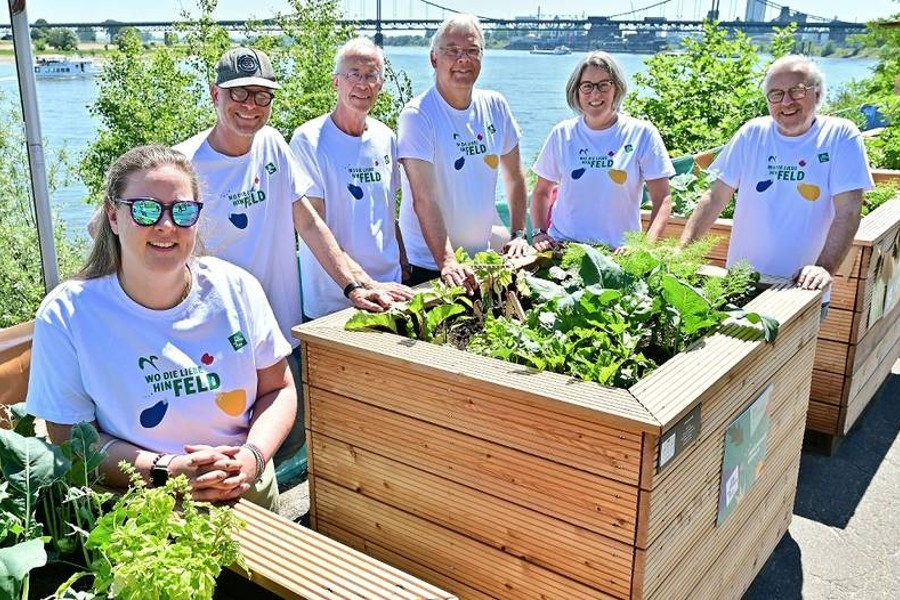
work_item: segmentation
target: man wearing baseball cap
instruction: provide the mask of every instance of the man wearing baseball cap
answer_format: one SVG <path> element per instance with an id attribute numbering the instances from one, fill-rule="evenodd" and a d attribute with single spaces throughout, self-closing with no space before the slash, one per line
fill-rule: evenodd
<path id="1" fill-rule="evenodd" d="M 284 335 L 294 346 L 293 360 L 289 360 L 299 390 L 299 342 L 291 337 L 290 328 L 301 322 L 301 301 L 295 230 L 355 307 L 377 312 L 391 306 L 391 297 L 383 291 L 367 288 L 357 281 L 341 249 L 323 221 L 313 209 L 305 196 L 312 183 L 303 176 L 282 134 L 267 125 L 276 90 L 280 89 L 272 64 L 265 52 L 248 48 L 235 48 L 226 52 L 217 63 L 215 83 L 210 86 L 211 98 L 217 113 L 216 125 L 175 146 L 191 160 L 201 180 L 204 207 L 200 235 L 206 253 L 231 262 L 247 270 L 260 281 Z M 304 444 L 303 403 L 299 401 L 296 424 L 275 459 L 276 464 L 294 455 Z"/>

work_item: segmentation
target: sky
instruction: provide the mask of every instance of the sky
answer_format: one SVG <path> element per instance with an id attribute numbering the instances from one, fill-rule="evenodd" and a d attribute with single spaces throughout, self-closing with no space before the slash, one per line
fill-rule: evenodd
<path id="1" fill-rule="evenodd" d="M 29 22 L 44 17 L 49 23 L 99 22 L 109 19 L 127 22 L 175 20 L 183 8 L 196 13 L 196 1 L 190 0 L 27 0 L 26 6 Z M 461 12 L 473 12 L 483 17 L 510 18 L 517 16 L 553 15 L 578 17 L 597 15 L 614 15 L 656 4 L 663 0 L 555 0 L 551 1 L 491 0 L 435 0 L 432 2 Z M 900 4 L 895 0 L 772 0 L 816 16 L 863 22 L 900 13 Z M 291 11 L 289 0 L 219 0 L 215 16 L 222 20 L 237 20 L 249 17 L 266 18 L 277 12 Z M 670 0 L 663 5 L 638 12 L 634 17 L 641 18 L 646 16 L 690 20 L 701 18 L 712 5 L 713 0 Z M 382 18 L 414 18 L 441 19 L 451 14 L 417 0 L 382 0 Z M 340 4 L 347 17 L 375 18 L 377 0 L 341 0 Z M 719 0 L 720 20 L 743 19 L 746 0 Z M 0 9 L 0 22 L 9 23 L 8 2 L 2 2 Z M 770 9 L 769 18 L 774 17 L 774 9 Z"/>

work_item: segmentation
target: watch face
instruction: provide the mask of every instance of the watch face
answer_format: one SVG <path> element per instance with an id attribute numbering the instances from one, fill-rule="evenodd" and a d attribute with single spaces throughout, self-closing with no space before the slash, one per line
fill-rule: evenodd
<path id="1" fill-rule="evenodd" d="M 165 485 L 169 477 L 169 472 L 167 466 L 154 465 L 151 470 L 151 480 L 153 487 L 161 487 Z"/>

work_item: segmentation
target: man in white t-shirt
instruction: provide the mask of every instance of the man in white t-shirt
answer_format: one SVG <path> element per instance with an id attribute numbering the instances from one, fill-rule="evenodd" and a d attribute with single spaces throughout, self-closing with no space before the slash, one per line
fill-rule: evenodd
<path id="1" fill-rule="evenodd" d="M 386 125 L 368 116 L 375 104 L 383 83 L 384 53 L 369 39 L 360 37 L 347 42 L 337 51 L 333 80 L 337 95 L 337 105 L 333 111 L 305 123 L 296 129 L 290 144 L 299 165 L 312 182 L 306 196 L 342 247 L 353 270 L 355 279 L 367 286 L 383 289 L 396 300 L 408 300 L 413 292 L 401 283 L 401 265 L 406 263 L 396 224 L 396 201 L 399 188 L 396 137 Z M 300 244 L 304 319 L 314 319 L 351 306 L 341 289 L 317 261 L 306 244 Z"/>
<path id="2" fill-rule="evenodd" d="M 275 90 L 280 88 L 269 58 L 262 51 L 237 47 L 226 52 L 218 62 L 216 82 L 209 88 L 217 115 L 216 125 L 175 146 L 191 160 L 201 180 L 204 208 L 200 223 L 200 238 L 205 252 L 243 267 L 259 280 L 268 298 L 280 328 L 294 348 L 292 370 L 298 379 L 299 343 L 291 336 L 290 328 L 301 322 L 300 282 L 296 254 L 295 230 L 353 305 L 366 310 L 379 311 L 391 306 L 391 297 L 381 290 L 367 288 L 357 281 L 338 244 L 305 196 L 311 184 L 301 173 L 286 142 L 279 132 L 267 126 Z M 276 464 L 294 454 L 303 446 L 303 404 L 299 402 L 296 425 L 275 458 Z"/>
<path id="3" fill-rule="evenodd" d="M 435 72 L 435 85 L 408 103 L 401 113 L 398 126 L 399 156 L 404 170 L 400 225 L 411 269 L 411 286 L 438 276 L 448 285 L 462 285 L 471 291 L 477 285 L 472 271 L 456 262 L 454 250 L 463 246 L 470 255 L 489 248 L 493 227 L 497 220 L 495 199 L 498 168 L 503 171 L 513 233 L 504 248 L 510 256 L 521 256 L 530 251 L 525 235 L 526 189 L 519 151 L 520 130 L 505 100 L 499 93 L 475 89 L 483 58 L 484 38 L 479 21 L 472 15 L 457 15 L 443 21 L 432 39 L 430 59 Z"/>
<path id="4" fill-rule="evenodd" d="M 769 69 L 763 84 L 770 115 L 749 121 L 735 135 L 709 168 L 716 181 L 698 204 L 683 233 L 681 244 L 695 240 L 707 232 L 734 193 L 739 189 L 727 262 L 729 266 L 740 260 L 746 260 L 761 273 L 792 278 L 804 289 L 823 289 L 828 295 L 834 272 L 846 256 L 859 225 L 863 192 L 873 187 L 860 131 L 848 120 L 816 114 L 816 109 L 825 95 L 824 78 L 819 68 L 807 57 L 792 55 L 776 60 Z"/>

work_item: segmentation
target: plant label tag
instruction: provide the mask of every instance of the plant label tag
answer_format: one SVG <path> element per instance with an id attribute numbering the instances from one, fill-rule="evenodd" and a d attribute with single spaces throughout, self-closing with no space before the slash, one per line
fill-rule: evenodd
<path id="1" fill-rule="evenodd" d="M 698 438 L 701 426 L 702 404 L 698 404 L 673 427 L 663 434 L 660 443 L 658 466 L 660 470 L 666 466 L 688 446 Z"/>

